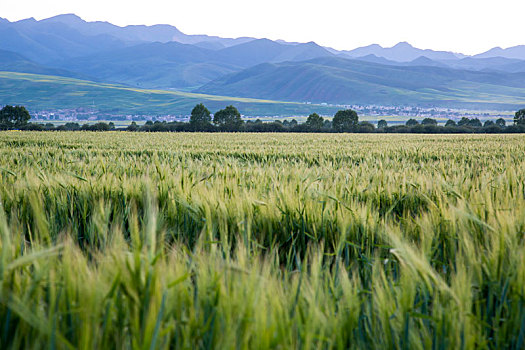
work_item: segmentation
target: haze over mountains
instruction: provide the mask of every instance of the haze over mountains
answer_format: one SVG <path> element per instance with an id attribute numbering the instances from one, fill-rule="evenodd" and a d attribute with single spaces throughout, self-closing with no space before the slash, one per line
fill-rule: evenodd
<path id="1" fill-rule="evenodd" d="M 140 88 L 173 89 L 219 95 L 271 99 L 286 101 L 343 104 L 432 105 L 461 106 L 468 105 L 493 106 L 497 108 L 510 108 L 525 103 L 525 45 L 506 49 L 496 48 L 474 56 L 467 56 L 460 53 L 417 49 L 404 41 L 390 48 L 384 48 L 376 44 L 346 51 L 323 47 L 313 42 L 297 43 L 250 38 L 223 38 L 205 35 L 187 35 L 170 25 L 120 27 L 106 22 L 87 22 L 72 13 L 38 21 L 31 18 L 16 22 L 0 19 L 0 71 L 7 71 L 62 76 L 111 83 L 118 83 Z M 2 99 L 2 80 L 0 80 L 0 103 L 13 103 Z"/>

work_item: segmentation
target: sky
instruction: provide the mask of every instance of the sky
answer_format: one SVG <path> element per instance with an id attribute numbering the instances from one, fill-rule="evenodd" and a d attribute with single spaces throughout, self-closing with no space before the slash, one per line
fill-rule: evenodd
<path id="1" fill-rule="evenodd" d="M 466 54 L 476 54 L 497 46 L 505 48 L 525 43 L 523 15 L 525 8 L 525 0 L 318 0 L 134 0 L 0 0 L 0 17 L 13 21 L 31 17 L 41 19 L 64 13 L 74 13 L 89 21 L 106 21 L 122 26 L 132 24 L 170 24 L 187 34 L 204 34 L 231 37 L 245 36 L 303 42 L 314 41 L 319 44 L 341 50 L 345 50 L 376 43 L 388 48 L 404 40 L 419 48 L 460 52 Z"/>

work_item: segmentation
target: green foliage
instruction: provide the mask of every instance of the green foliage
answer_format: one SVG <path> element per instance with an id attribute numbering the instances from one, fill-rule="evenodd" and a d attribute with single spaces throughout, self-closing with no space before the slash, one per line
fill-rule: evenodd
<path id="1" fill-rule="evenodd" d="M 25 107 L 21 106 L 17 106 L 5 105 L 0 111 L 0 130 L 17 129 L 25 126 L 31 118 L 30 114 Z"/>
<path id="2" fill-rule="evenodd" d="M 323 118 L 316 113 L 311 113 L 308 117 L 305 123 L 307 127 L 311 130 L 315 130 L 316 131 L 320 130 L 323 126 L 324 123 Z"/>
<path id="3" fill-rule="evenodd" d="M 379 120 L 377 126 L 378 129 L 382 129 L 387 127 L 388 125 L 387 121 L 383 119 L 381 120 Z"/>
<path id="4" fill-rule="evenodd" d="M 438 124 L 436 120 L 431 118 L 424 118 L 421 123 L 421 125 L 436 125 Z"/>
<path id="5" fill-rule="evenodd" d="M 466 117 L 462 117 L 460 121 L 456 124 L 459 126 L 465 126 L 469 125 L 470 119 Z"/>
<path id="6" fill-rule="evenodd" d="M 405 125 L 408 126 L 412 126 L 419 125 L 419 122 L 417 120 L 413 119 L 409 119 L 406 123 Z"/>
<path id="7" fill-rule="evenodd" d="M 79 124 L 74 122 L 68 122 L 63 125 L 63 130 L 68 131 L 77 131 L 81 128 Z"/>
<path id="8" fill-rule="evenodd" d="M 375 132 L 375 128 L 373 124 L 367 121 L 361 121 L 363 122 L 359 122 L 358 126 L 355 130 L 356 132 L 361 133 L 371 133 Z"/>
<path id="9" fill-rule="evenodd" d="M 450 119 L 445 123 L 445 127 L 453 127 L 457 126 L 457 124 L 454 120 Z"/>
<path id="10" fill-rule="evenodd" d="M 505 119 L 502 118 L 498 118 L 495 123 L 498 126 L 502 128 L 503 128 L 506 126 L 506 122 Z"/>
<path id="11" fill-rule="evenodd" d="M 108 131 L 112 129 L 111 123 L 97 122 L 99 123 L 91 124 L 84 124 L 80 129 L 80 130 L 87 131 Z M 114 124 L 113 127 L 114 129 Z"/>
<path id="12" fill-rule="evenodd" d="M 209 130 L 211 126 L 211 114 L 209 110 L 203 104 L 198 104 L 192 109 L 189 123 L 194 130 Z"/>
<path id="13" fill-rule="evenodd" d="M 339 110 L 334 116 L 332 121 L 332 125 L 333 129 L 339 132 L 343 132 L 350 131 L 358 124 L 358 116 L 356 111 L 349 109 L 345 110 Z"/>
<path id="14" fill-rule="evenodd" d="M 466 117 L 462 117 L 460 121 L 456 124 L 459 126 L 478 127 L 482 127 L 482 123 L 481 122 L 478 118 L 474 118 L 470 119 Z"/>
<path id="15" fill-rule="evenodd" d="M 521 109 L 515 113 L 514 119 L 514 123 L 517 125 L 525 125 L 525 109 Z"/>
<path id="16" fill-rule="evenodd" d="M 243 120 L 241 119 L 241 115 L 237 109 L 237 108 L 232 105 L 220 110 L 215 113 L 213 119 L 213 123 L 218 126 L 221 130 L 226 131 L 240 131 L 243 124 Z"/>
<path id="17" fill-rule="evenodd" d="M 128 131 L 135 132 L 133 131 L 138 131 L 139 129 L 139 127 L 135 121 L 133 121 L 127 128 L 126 130 Z"/>
<path id="18" fill-rule="evenodd" d="M 0 349 L 30 348 L 83 349 L 403 349 L 523 349 L 525 338 L 525 244 L 523 236 L 525 224 L 525 146 L 522 135 L 478 135 L 220 134 L 164 134 L 63 132 L 59 133 L 1 132 L 0 145 Z"/>
<path id="19" fill-rule="evenodd" d="M 473 118 L 472 120 L 471 118 L 468 124 L 468 126 L 475 127 L 482 127 L 482 125 L 481 121 L 477 118 Z"/>

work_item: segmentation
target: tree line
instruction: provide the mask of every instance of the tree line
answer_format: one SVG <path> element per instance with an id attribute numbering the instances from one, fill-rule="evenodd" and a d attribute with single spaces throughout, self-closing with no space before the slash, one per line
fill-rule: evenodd
<path id="1" fill-rule="evenodd" d="M 189 122 L 173 122 L 147 121 L 143 126 L 133 122 L 126 128 L 116 128 L 113 122 L 108 123 L 102 122 L 82 125 L 72 122 L 57 126 L 51 123 L 44 124 L 36 123 L 30 123 L 30 114 L 24 106 L 5 106 L 0 111 L 0 130 L 9 130 L 13 129 L 22 130 L 47 131 L 108 131 L 113 130 L 147 132 L 329 132 L 382 133 L 525 133 L 525 109 L 521 109 L 515 113 L 513 125 L 507 125 L 504 119 L 500 118 L 495 121 L 488 120 L 483 123 L 477 118 L 471 119 L 464 117 L 457 122 L 450 119 L 441 127 L 435 119 L 425 118 L 420 122 L 414 119 L 410 119 L 403 125 L 397 125 L 389 126 L 387 120 L 381 120 L 375 125 L 366 121 L 360 121 L 356 111 L 349 109 L 337 111 L 332 119 L 325 119 L 316 113 L 310 114 L 305 123 L 299 123 L 294 119 L 281 121 L 263 122 L 258 119 L 254 121 L 244 121 L 236 107 L 230 105 L 212 114 L 201 102 L 192 109 Z"/>

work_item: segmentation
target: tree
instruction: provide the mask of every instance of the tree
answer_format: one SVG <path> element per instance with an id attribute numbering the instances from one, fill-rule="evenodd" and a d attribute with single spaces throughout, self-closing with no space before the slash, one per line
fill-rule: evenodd
<path id="1" fill-rule="evenodd" d="M 213 119 L 213 123 L 217 125 L 221 129 L 225 131 L 239 131 L 243 125 L 243 121 L 239 112 L 234 106 L 230 105 L 225 108 L 220 110 L 216 112 Z"/>
<path id="2" fill-rule="evenodd" d="M 198 131 L 202 131 L 209 130 L 211 126 L 211 114 L 209 110 L 201 103 L 195 106 L 191 112 L 190 120 L 189 122 L 193 130 Z"/>
<path id="3" fill-rule="evenodd" d="M 464 117 L 462 117 L 460 121 L 458 121 L 457 125 L 460 126 L 467 126 L 469 124 L 470 120 L 468 118 Z"/>
<path id="4" fill-rule="evenodd" d="M 310 114 L 305 123 L 308 128 L 312 130 L 320 130 L 323 126 L 323 118 L 316 113 L 311 113 L 313 114 Z"/>
<path id="5" fill-rule="evenodd" d="M 379 120 L 377 126 L 378 129 L 383 129 L 387 127 L 388 125 L 386 120 Z"/>
<path id="6" fill-rule="evenodd" d="M 460 121 L 456 124 L 459 126 L 479 127 L 482 127 L 482 125 L 481 121 L 477 118 L 470 119 L 466 117 L 462 117 Z"/>
<path id="7" fill-rule="evenodd" d="M 483 125 L 484 128 L 490 127 L 495 125 L 494 121 L 490 120 L 486 120 L 484 124 Z"/>
<path id="8" fill-rule="evenodd" d="M 15 128 L 17 129 L 27 125 L 27 124 L 31 117 L 29 113 L 25 107 L 21 106 L 13 106 L 7 105 L 0 110 L 0 130 L 12 129 Z"/>
<path id="9" fill-rule="evenodd" d="M 82 125 L 81 130 L 86 131 L 109 131 L 110 129 L 110 125 L 104 122 L 99 122 L 91 125 L 87 124 Z"/>
<path id="10" fill-rule="evenodd" d="M 497 122 L 495 122 L 497 126 L 502 127 L 502 128 L 506 126 L 506 122 L 505 119 L 501 118 L 500 118 L 495 121 Z"/>
<path id="11" fill-rule="evenodd" d="M 482 123 L 481 122 L 478 118 L 472 118 L 474 119 L 470 119 L 468 123 L 468 126 L 475 127 L 482 127 Z"/>
<path id="12" fill-rule="evenodd" d="M 438 124 L 436 120 L 431 118 L 426 118 L 422 120 L 421 124 L 424 125 L 436 125 Z"/>
<path id="13" fill-rule="evenodd" d="M 339 110 L 334 116 L 332 121 L 332 125 L 333 129 L 339 132 L 350 131 L 358 124 L 358 115 L 356 111 L 349 109 L 345 110 Z"/>
<path id="14" fill-rule="evenodd" d="M 375 131 L 375 126 L 371 123 L 367 121 L 363 121 L 362 123 L 361 121 L 355 129 L 356 132 L 361 133 L 371 133 Z"/>
<path id="15" fill-rule="evenodd" d="M 419 122 L 417 120 L 413 119 L 410 119 L 406 122 L 406 126 L 413 127 L 411 126 L 419 125 Z"/>
<path id="16" fill-rule="evenodd" d="M 521 109 L 515 113 L 514 122 L 514 124 L 519 125 L 525 125 L 525 109 Z"/>
<path id="17" fill-rule="evenodd" d="M 457 126 L 457 124 L 454 120 L 450 119 L 446 122 L 445 127 L 452 127 Z"/>
<path id="18" fill-rule="evenodd" d="M 56 127 L 55 130 L 60 131 L 77 131 L 81 129 L 81 127 L 78 123 L 74 122 L 68 122 L 63 125 L 59 126 Z"/>
<path id="19" fill-rule="evenodd" d="M 131 121 L 133 122 L 127 127 L 127 131 L 131 131 L 134 132 L 139 130 L 139 128 L 136 122 L 135 121 Z"/>

